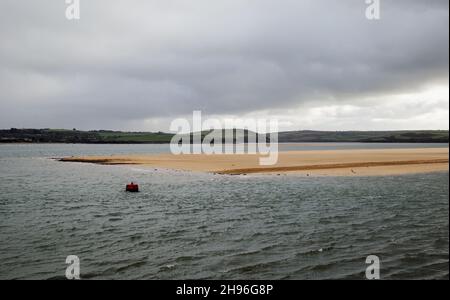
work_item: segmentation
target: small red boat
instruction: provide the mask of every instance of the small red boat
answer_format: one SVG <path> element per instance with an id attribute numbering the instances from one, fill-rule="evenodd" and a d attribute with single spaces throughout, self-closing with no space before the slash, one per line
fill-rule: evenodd
<path id="1" fill-rule="evenodd" d="M 139 186 L 136 184 L 132 182 L 131 183 L 126 185 L 126 191 L 129 192 L 139 192 Z"/>

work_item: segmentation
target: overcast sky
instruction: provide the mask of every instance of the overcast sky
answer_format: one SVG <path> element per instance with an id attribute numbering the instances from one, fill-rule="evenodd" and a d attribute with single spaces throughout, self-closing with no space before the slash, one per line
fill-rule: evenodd
<path id="1" fill-rule="evenodd" d="M 69 22 L 65 17 L 65 0 L 0 0 L 0 128 L 12 127 L 102 129 L 167 131 L 171 120 L 181 116 L 192 116 L 192 110 L 202 110 L 204 117 L 239 117 L 278 118 L 282 130 L 312 129 L 329 130 L 444 129 L 449 129 L 449 31 L 449 0 L 381 0 L 381 20 L 371 22 L 365 18 L 366 0 L 112 0 L 81 0 L 81 20 Z"/>

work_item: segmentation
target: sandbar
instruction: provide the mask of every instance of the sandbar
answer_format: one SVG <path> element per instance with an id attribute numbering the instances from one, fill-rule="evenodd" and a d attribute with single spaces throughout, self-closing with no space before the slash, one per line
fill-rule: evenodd
<path id="1" fill-rule="evenodd" d="M 254 154 L 216 154 L 212 155 L 200 154 L 184 154 L 180 155 L 166 154 L 96 156 L 82 157 L 67 157 L 59 160 L 66 162 L 74 162 L 91 163 L 107 165 L 137 165 L 154 168 L 160 168 L 187 171 L 206 172 L 227 175 L 270 174 L 298 174 L 308 176 L 376 176 L 449 171 L 449 148 L 415 148 L 413 149 L 373 149 L 333 150 L 284 151 L 278 153 L 278 161 L 275 165 L 267 166 L 260 166 L 259 161 L 260 155 Z"/>

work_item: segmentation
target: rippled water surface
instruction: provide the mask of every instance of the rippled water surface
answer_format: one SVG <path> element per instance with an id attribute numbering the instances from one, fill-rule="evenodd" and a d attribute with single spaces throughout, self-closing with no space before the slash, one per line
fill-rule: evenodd
<path id="1" fill-rule="evenodd" d="M 158 153 L 167 151 L 167 145 L 0 145 L 0 279 L 44 279 L 64 277 L 67 255 L 78 255 L 81 261 L 81 276 L 91 279 L 364 279 L 367 255 L 378 255 L 381 260 L 381 277 L 387 279 L 440 279 L 449 277 L 449 211 L 448 172 L 405 176 L 345 178 L 305 178 L 297 176 L 226 176 L 148 169 L 131 166 L 106 166 L 59 162 L 49 158 L 64 156 L 125 153 Z M 123 192 L 124 184 L 129 181 L 139 182 L 142 192 L 136 195 Z"/>

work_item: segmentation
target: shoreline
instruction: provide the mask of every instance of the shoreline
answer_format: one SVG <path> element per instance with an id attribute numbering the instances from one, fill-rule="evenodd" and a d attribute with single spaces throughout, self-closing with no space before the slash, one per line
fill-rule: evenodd
<path id="1" fill-rule="evenodd" d="M 257 173 L 295 172 L 306 171 L 316 171 L 345 169 L 349 169 L 354 174 L 358 174 L 354 169 L 358 170 L 361 168 L 371 168 L 386 167 L 407 166 L 429 165 L 440 164 L 448 164 L 449 160 L 443 159 L 437 160 L 428 160 L 406 161 L 378 162 L 367 162 L 353 163 L 331 164 L 324 164 L 299 166 L 283 167 L 264 168 L 246 169 L 237 169 L 225 170 L 221 172 L 218 172 L 218 174 L 229 175 L 237 175 Z"/>
<path id="2" fill-rule="evenodd" d="M 394 175 L 448 171 L 449 167 L 449 148 L 412 148 L 410 149 L 384 149 L 326 150 L 286 151 L 278 153 L 279 157 L 278 162 L 272 166 L 260 166 L 258 162 L 261 155 L 249 154 L 217 154 L 213 155 L 199 154 L 192 154 L 174 155 L 170 154 L 136 155 L 94 156 L 88 157 L 68 157 L 59 159 L 59 161 L 67 162 L 90 163 L 104 165 L 140 165 L 146 167 L 171 169 L 185 171 L 194 171 L 227 175 L 268 174 L 302 174 L 308 176 L 373 176 Z"/>

